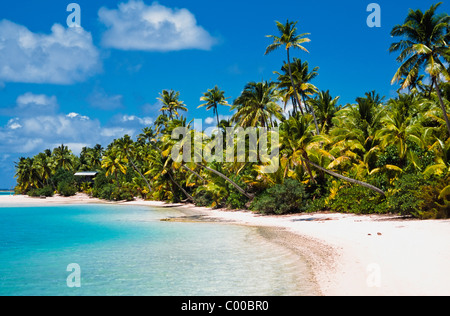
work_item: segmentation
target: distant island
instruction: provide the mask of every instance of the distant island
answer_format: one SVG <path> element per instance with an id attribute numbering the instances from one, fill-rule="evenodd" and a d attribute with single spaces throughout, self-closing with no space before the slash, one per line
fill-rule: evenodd
<path id="1" fill-rule="evenodd" d="M 23 158 L 16 162 L 17 193 L 40 197 L 57 193 L 69 197 L 80 191 L 105 200 L 132 200 L 136 197 L 148 200 L 178 202 L 187 201 L 200 206 L 236 209 L 250 209 L 266 214 L 280 214 L 325 211 L 365 214 L 382 214 L 391 213 L 423 218 L 448 218 L 450 214 L 450 127 L 449 119 L 450 75 L 446 66 L 450 61 L 449 39 L 450 16 L 437 13 L 440 3 L 424 11 L 411 9 L 404 22 L 394 27 L 390 35 L 399 40 L 389 47 L 399 63 L 398 71 L 393 76 L 392 83 L 401 82 L 397 96 L 387 99 L 373 90 L 357 98 L 353 104 L 340 105 L 338 98 L 312 84 L 320 69 L 310 66 L 307 60 L 291 57 L 295 49 L 305 52 L 309 34 L 299 34 L 296 22 L 277 23 L 278 34 L 270 36 L 266 55 L 277 49 L 286 49 L 287 60 L 276 73 L 277 81 L 249 82 L 235 101 L 229 104 L 225 93 L 217 86 L 203 93 L 201 106 L 213 111 L 217 121 L 217 131 L 211 134 L 194 130 L 194 126 L 181 113 L 189 110 L 176 91 L 165 90 L 160 93 L 161 113 L 152 126 L 145 128 L 135 140 L 127 134 L 106 146 L 85 147 L 77 157 L 66 145 L 46 150 L 33 157 Z M 278 138 L 278 143 L 266 150 L 278 149 L 276 172 L 267 172 L 268 162 L 259 158 L 255 161 L 248 159 L 252 154 L 251 136 L 246 143 L 246 161 L 224 157 L 227 142 L 222 142 L 224 151 L 217 147 L 210 153 L 225 159 L 174 160 L 171 153 L 182 150 L 178 146 L 183 139 L 173 136 L 178 128 L 184 128 L 193 139 L 200 134 L 202 141 L 191 153 L 204 152 L 215 139 L 226 139 L 231 130 L 257 128 L 256 141 L 260 145 L 264 131 L 270 131 L 270 138 Z M 220 120 L 219 112 L 230 106 L 233 114 L 231 120 Z M 78 172 L 95 172 L 95 177 L 74 176 Z"/>

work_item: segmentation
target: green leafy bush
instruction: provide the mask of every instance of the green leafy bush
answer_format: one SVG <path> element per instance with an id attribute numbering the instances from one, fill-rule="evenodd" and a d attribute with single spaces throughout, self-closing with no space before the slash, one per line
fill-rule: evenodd
<path id="1" fill-rule="evenodd" d="M 384 206 L 385 202 L 384 198 L 380 195 L 366 188 L 356 185 L 349 185 L 339 190 L 336 196 L 333 200 L 331 204 L 331 208 L 333 211 L 345 213 L 363 214 L 384 213 L 385 209 Z"/>
<path id="2" fill-rule="evenodd" d="M 53 197 L 54 195 L 54 190 L 52 186 L 49 185 L 39 190 L 39 195 L 42 196 L 49 197 Z"/>
<path id="3" fill-rule="evenodd" d="M 43 196 L 46 197 L 50 197 L 54 196 L 54 191 L 52 186 L 46 186 L 43 188 L 37 189 L 33 189 L 27 192 L 27 195 L 31 197 L 39 197 Z"/>
<path id="4" fill-rule="evenodd" d="M 419 200 L 420 210 L 414 215 L 422 219 L 435 219 L 450 218 L 450 174 L 445 177 L 440 179 L 437 179 L 430 184 L 424 186 L 419 190 L 418 194 Z"/>
<path id="5" fill-rule="evenodd" d="M 308 195 L 303 184 L 295 180 L 290 179 L 286 179 L 284 184 L 278 184 L 267 190 L 253 201 L 252 206 L 253 210 L 266 214 L 278 214 L 278 215 L 305 211 Z"/>
<path id="6" fill-rule="evenodd" d="M 226 206 L 231 209 L 244 209 L 248 200 L 248 198 L 243 195 L 235 190 L 234 188 L 230 193 L 228 197 L 226 202 Z"/>
<path id="7" fill-rule="evenodd" d="M 52 178 L 52 183 L 54 183 L 55 187 L 58 188 L 59 184 L 62 183 L 74 184 L 76 183 L 75 178 L 73 172 L 65 170 L 66 169 L 58 169 L 55 174 Z"/>
<path id="8" fill-rule="evenodd" d="M 194 203 L 196 206 L 203 207 L 207 207 L 211 206 L 214 201 L 211 193 L 205 190 L 197 190 L 197 192 L 194 196 Z"/>
<path id="9" fill-rule="evenodd" d="M 58 185 L 58 193 L 63 196 L 67 197 L 74 196 L 78 191 L 77 187 L 72 183 L 67 182 L 63 181 L 65 182 L 60 182 Z"/>
<path id="10" fill-rule="evenodd" d="M 402 215 L 411 215 L 417 217 L 421 209 L 421 202 L 419 196 L 422 187 L 430 183 L 420 174 L 404 174 L 398 179 L 394 183 L 394 188 L 387 198 L 387 208 L 389 212 L 394 213 L 398 213 Z"/>

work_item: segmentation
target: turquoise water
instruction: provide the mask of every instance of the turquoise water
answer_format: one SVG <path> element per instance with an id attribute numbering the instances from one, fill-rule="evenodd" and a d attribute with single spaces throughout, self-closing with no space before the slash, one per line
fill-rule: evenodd
<path id="1" fill-rule="evenodd" d="M 0 191 L 0 196 L 3 195 L 10 195 L 13 193 L 9 191 Z"/>
<path id="2" fill-rule="evenodd" d="M 187 223 L 161 222 L 161 218 L 183 215 L 176 210 L 152 209 L 145 207 L 123 206 L 86 205 L 80 206 L 26 207 L 0 208 L 0 295 L 162 295 L 209 295 L 312 295 L 312 285 L 305 265 L 295 256 L 287 250 L 273 245 L 260 236 L 255 228 L 215 223 Z M 79 264 L 81 280 L 79 289 L 67 287 L 67 279 L 72 271 L 67 272 L 67 266 L 73 263 Z"/>

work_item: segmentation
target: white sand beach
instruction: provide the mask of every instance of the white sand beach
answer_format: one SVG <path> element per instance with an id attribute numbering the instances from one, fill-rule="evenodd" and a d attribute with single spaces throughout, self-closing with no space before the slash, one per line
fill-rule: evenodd
<path id="1" fill-rule="evenodd" d="M 307 260 L 315 274 L 315 278 L 323 295 L 328 296 L 341 295 L 362 296 L 402 296 L 407 295 L 432 296 L 450 296 L 450 270 L 448 266 L 450 262 L 450 220 L 435 220 L 429 221 L 407 220 L 392 216 L 359 216 L 344 214 L 328 214 L 324 213 L 283 216 L 262 216 L 245 211 L 228 211 L 197 208 L 192 205 L 168 205 L 162 202 L 134 201 L 113 204 L 142 205 L 157 207 L 177 207 L 189 214 L 202 214 L 205 219 L 222 221 L 237 224 L 272 228 L 267 230 L 266 237 L 298 253 Z M 70 198 L 57 197 L 43 199 L 20 196 L 0 196 L 0 206 L 12 206 L 66 204 L 107 203 L 101 200 L 89 198 L 81 193 Z"/>

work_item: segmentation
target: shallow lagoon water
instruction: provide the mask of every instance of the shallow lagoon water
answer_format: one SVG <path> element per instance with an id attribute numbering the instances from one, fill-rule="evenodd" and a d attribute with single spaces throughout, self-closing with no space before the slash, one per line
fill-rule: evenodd
<path id="1" fill-rule="evenodd" d="M 124 295 L 211 296 L 228 295 L 232 296 L 305 295 L 316 294 L 307 265 L 297 256 L 288 250 L 270 243 L 259 234 L 257 228 L 217 223 L 184 223 L 159 221 L 164 218 L 184 215 L 175 209 L 165 209 L 133 206 L 93 205 L 68 206 L 0 208 L 0 295 Z M 73 271 L 67 272 L 67 265 L 76 263 L 81 269 L 81 288 L 68 288 L 67 279 Z"/>

